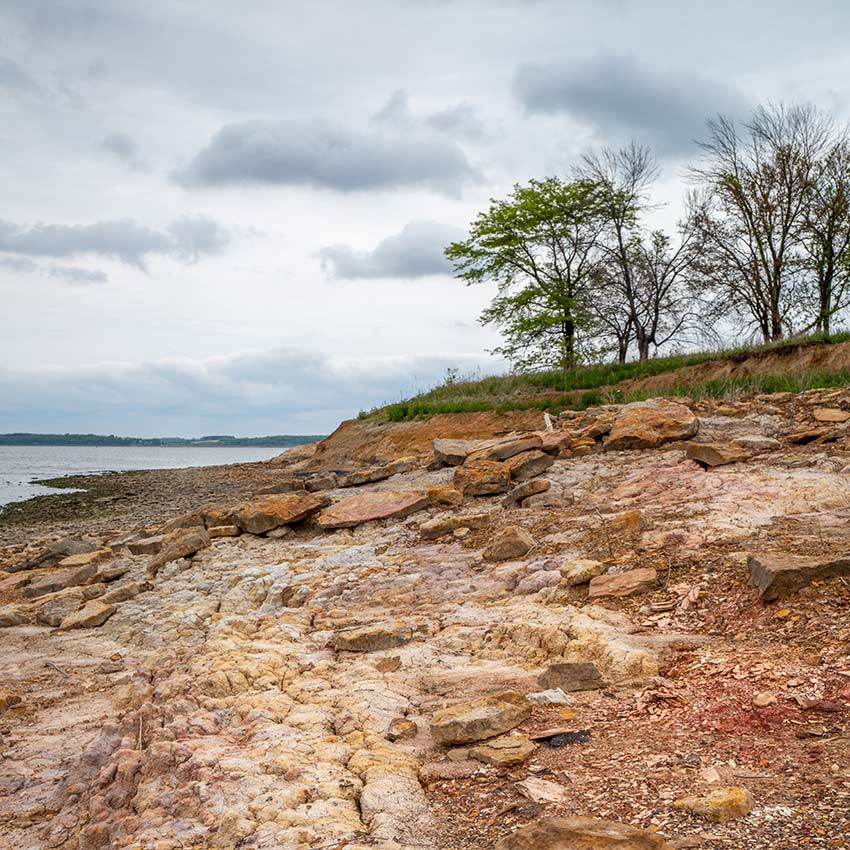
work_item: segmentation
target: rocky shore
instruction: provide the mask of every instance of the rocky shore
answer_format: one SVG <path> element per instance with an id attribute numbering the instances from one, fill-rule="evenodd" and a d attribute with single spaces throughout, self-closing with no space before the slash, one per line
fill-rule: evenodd
<path id="1" fill-rule="evenodd" d="M 847 848 L 850 808 L 850 391 L 821 390 L 725 402 L 664 399 L 566 414 L 545 431 L 539 413 L 504 419 L 475 415 L 399 424 L 348 423 L 321 445 L 293 450 L 267 464 L 98 476 L 81 492 L 27 503 L 0 518 L 0 845 L 18 849 L 189 848 L 600 850 Z"/>

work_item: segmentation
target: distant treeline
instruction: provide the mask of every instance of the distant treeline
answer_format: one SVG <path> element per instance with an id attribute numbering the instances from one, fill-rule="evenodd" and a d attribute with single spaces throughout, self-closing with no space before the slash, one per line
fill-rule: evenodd
<path id="1" fill-rule="evenodd" d="M 120 437 L 115 435 L 10 433 L 0 435 L 0 445 L 23 446 L 49 445 L 56 446 L 133 446 L 156 447 L 275 447 L 284 448 L 313 442 L 323 439 L 324 435 L 278 435 L 248 438 L 241 438 L 228 435 L 212 435 L 195 438 L 166 437 L 155 438 Z"/>

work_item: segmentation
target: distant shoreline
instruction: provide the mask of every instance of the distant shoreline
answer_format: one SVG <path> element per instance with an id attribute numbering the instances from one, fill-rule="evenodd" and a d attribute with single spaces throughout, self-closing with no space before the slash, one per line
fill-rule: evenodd
<path id="1" fill-rule="evenodd" d="M 236 437 L 229 435 L 216 435 L 193 438 L 167 437 L 152 438 L 120 437 L 113 435 L 79 434 L 39 434 L 22 432 L 20 433 L 0 434 L 0 446 L 10 446 L 31 447 L 35 446 L 94 447 L 177 447 L 182 448 L 229 447 L 286 448 L 321 441 L 325 435 L 276 435 L 260 437 Z"/>

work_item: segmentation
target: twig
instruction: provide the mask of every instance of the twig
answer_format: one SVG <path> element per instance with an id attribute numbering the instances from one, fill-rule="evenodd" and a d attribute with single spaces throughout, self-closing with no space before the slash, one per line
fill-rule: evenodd
<path id="1" fill-rule="evenodd" d="M 45 665 L 55 670 L 59 673 L 65 678 L 70 678 L 68 673 L 52 661 L 47 661 Z"/>

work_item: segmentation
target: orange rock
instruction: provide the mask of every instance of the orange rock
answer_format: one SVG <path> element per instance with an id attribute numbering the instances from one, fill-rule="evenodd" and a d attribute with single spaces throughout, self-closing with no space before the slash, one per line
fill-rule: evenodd
<path id="1" fill-rule="evenodd" d="M 466 462 L 463 466 L 457 467 L 454 474 L 454 486 L 465 495 L 479 496 L 506 493 L 511 488 L 511 480 L 510 469 L 507 464 L 493 461 Z"/>
<path id="2" fill-rule="evenodd" d="M 645 592 L 653 588 L 657 582 L 657 572 L 651 568 L 641 568 L 617 574 L 609 575 L 600 575 L 590 580 L 588 598 L 599 598 L 608 596 L 625 597 Z"/>
<path id="3" fill-rule="evenodd" d="M 318 518 L 318 524 L 324 529 L 329 530 L 353 527 L 369 521 L 393 517 L 400 518 L 422 509 L 428 505 L 429 501 L 427 494 L 416 491 L 375 491 L 345 498 L 323 511 Z"/>
<path id="4" fill-rule="evenodd" d="M 318 512 L 330 502 L 330 498 L 322 493 L 304 494 L 290 494 L 292 495 L 269 496 L 239 505 L 232 510 L 233 521 L 244 531 L 255 534 L 262 534 L 279 527 L 299 522 Z"/>
<path id="5" fill-rule="evenodd" d="M 624 406 L 618 415 L 610 432 L 603 443 L 606 450 L 617 450 L 654 448 L 671 441 L 685 440 L 695 436 L 699 428 L 699 420 L 687 406 L 663 399 L 651 399 L 644 402 L 638 402 Z"/>

